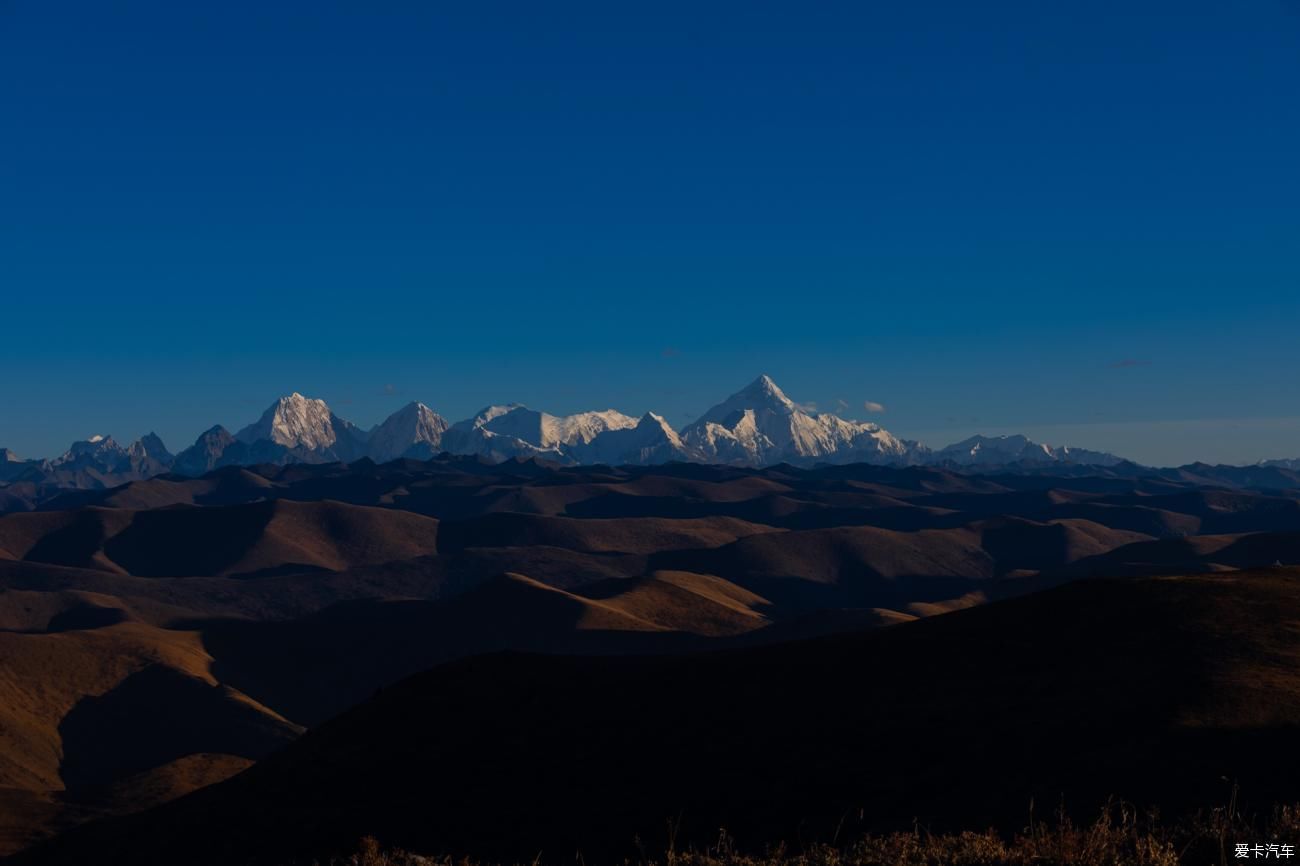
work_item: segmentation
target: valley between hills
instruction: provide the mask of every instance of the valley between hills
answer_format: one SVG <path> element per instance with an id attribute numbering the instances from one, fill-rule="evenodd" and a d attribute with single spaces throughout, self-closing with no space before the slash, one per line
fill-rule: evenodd
<path id="1" fill-rule="evenodd" d="M 612 468 L 446 455 L 428 460 L 222 467 L 195 479 L 169 474 L 106 489 L 69 491 L 38 509 L 0 517 L 0 849 L 19 863 L 278 863 L 346 851 L 367 834 L 414 850 L 516 861 L 543 849 L 622 858 L 680 813 L 683 843 L 727 828 L 749 845 L 825 836 L 850 811 L 854 829 L 896 829 L 920 817 L 940 828 L 1014 824 L 1031 797 L 1092 810 L 1112 793 L 1175 812 L 1216 802 L 1224 777 L 1240 779 L 1259 804 L 1300 798 L 1280 766 L 1300 705 L 1295 678 L 1300 497 L 1294 490 L 1215 487 L 1196 479 L 1090 472 L 971 474 L 925 466 L 736 467 L 690 464 Z"/>

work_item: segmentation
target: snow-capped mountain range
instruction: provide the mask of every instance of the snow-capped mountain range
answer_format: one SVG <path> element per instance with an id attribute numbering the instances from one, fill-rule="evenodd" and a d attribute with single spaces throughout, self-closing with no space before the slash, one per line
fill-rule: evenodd
<path id="1" fill-rule="evenodd" d="M 882 465 L 943 465 L 961 467 L 1061 464 L 1115 466 L 1121 458 L 1100 452 L 1038 444 L 1022 436 L 977 437 L 937 450 L 895 436 L 876 424 L 803 409 L 765 374 L 677 432 L 662 416 L 649 412 L 638 418 L 610 409 L 556 417 L 518 404 L 488 406 L 469 419 L 452 424 L 423 403 L 411 402 L 368 431 L 336 415 L 324 401 L 295 393 L 277 400 L 253 423 L 233 434 L 219 424 L 201 434 L 192 446 L 173 456 L 154 433 L 124 447 L 102 434 L 73 444 L 65 454 L 51 460 L 22 460 L 6 449 L 0 449 L 0 484 L 27 479 L 73 487 L 102 486 L 165 473 L 194 476 L 228 465 L 349 462 L 367 458 L 380 463 L 403 458 L 424 460 L 444 452 L 501 460 L 536 458 L 562 464 L 645 465 L 681 461 L 751 466 L 859 462 Z"/>
<path id="2" fill-rule="evenodd" d="M 581 450 L 606 433 L 634 428 L 638 423 L 636 419 L 611 409 L 564 416 L 555 416 L 517 404 L 486 407 L 473 417 L 450 426 L 442 438 L 443 449 L 452 453 L 475 454 L 499 460 L 517 457 L 536 457 L 575 463 L 572 452 Z"/>

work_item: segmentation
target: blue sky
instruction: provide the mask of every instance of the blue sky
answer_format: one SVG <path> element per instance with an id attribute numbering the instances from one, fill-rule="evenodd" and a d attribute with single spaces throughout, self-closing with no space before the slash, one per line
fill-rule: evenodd
<path id="1" fill-rule="evenodd" d="M 659 411 L 679 425 L 766 371 L 795 399 L 874 418 L 896 433 L 941 445 L 976 431 L 1022 430 L 1155 463 L 1300 455 L 1300 1 L 1152 2 L 678 3 L 44 3 L 0 1 L 0 442 L 27 456 L 54 453 L 94 431 L 128 439 L 154 428 L 177 450 L 214 422 L 236 428 L 291 389 L 321 397 L 365 427 L 414 398 L 457 420 L 487 403 L 515 400 L 557 413 L 597 407 Z"/>

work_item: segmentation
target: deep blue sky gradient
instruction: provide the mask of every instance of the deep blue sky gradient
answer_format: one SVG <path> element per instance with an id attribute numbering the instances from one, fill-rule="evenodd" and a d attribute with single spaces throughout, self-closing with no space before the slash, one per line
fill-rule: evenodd
<path id="1" fill-rule="evenodd" d="M 885 404 L 880 423 L 938 446 L 978 430 L 1023 430 L 1156 463 L 1300 455 L 1300 2 L 1296 0 L 829 3 L 340 3 L 0 2 L 0 444 L 36 457 L 97 431 L 128 439 L 155 428 L 176 451 L 213 422 L 240 427 L 280 394 L 299 389 L 366 427 L 413 398 L 456 420 L 491 402 L 517 400 L 558 414 L 592 407 L 660 411 L 679 426 L 765 371 L 797 399 L 863 418 L 867 400 Z"/>

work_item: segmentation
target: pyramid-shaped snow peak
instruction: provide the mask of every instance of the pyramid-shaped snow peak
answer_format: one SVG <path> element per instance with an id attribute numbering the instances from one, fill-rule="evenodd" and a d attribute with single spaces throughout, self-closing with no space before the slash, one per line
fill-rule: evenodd
<path id="1" fill-rule="evenodd" d="M 778 462 L 846 462 L 856 460 L 881 463 L 908 463 L 915 449 L 914 443 L 905 443 L 874 424 L 843 419 L 831 414 L 804 410 L 786 395 L 770 376 L 762 375 L 722 403 L 713 407 L 683 431 L 684 444 L 713 461 L 749 465 L 765 465 Z"/>
<path id="2" fill-rule="evenodd" d="M 411 402 L 391 415 L 369 433 L 368 455 L 377 462 L 385 462 L 404 457 L 426 459 L 436 454 L 441 450 L 443 435 L 450 426 L 446 420 L 423 403 Z"/>

